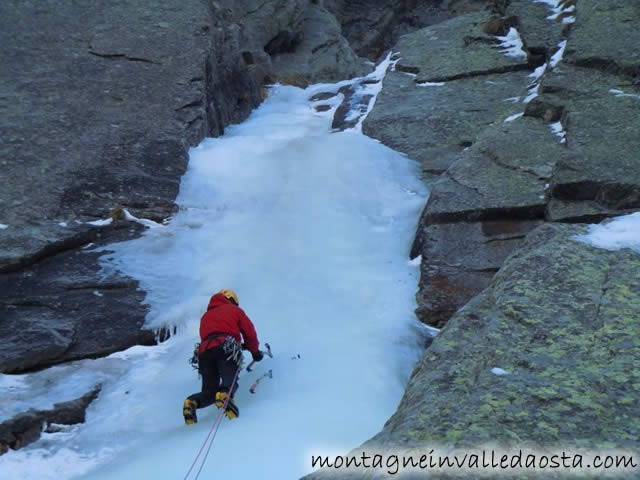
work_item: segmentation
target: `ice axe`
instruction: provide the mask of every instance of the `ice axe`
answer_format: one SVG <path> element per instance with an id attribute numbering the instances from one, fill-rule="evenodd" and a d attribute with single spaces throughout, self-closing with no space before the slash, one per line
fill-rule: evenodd
<path id="1" fill-rule="evenodd" d="M 273 357 L 269 343 L 265 343 L 266 351 L 261 351 L 262 353 L 267 355 L 271 358 L 273 358 Z M 246 369 L 249 373 L 250 372 L 252 371 L 252 367 L 256 361 L 254 360 L 252 360 Z"/>
<path id="2" fill-rule="evenodd" d="M 272 376 L 272 370 L 270 369 L 260 377 L 251 385 L 250 390 L 249 388 L 250 393 L 254 394 L 257 387 L 261 380 L 262 379 L 266 377 L 270 378 L 274 378 Z"/>

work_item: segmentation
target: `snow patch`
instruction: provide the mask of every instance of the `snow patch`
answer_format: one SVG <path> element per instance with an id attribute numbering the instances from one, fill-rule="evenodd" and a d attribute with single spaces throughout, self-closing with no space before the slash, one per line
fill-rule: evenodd
<path id="1" fill-rule="evenodd" d="M 68 226 L 67 222 L 61 221 L 63 222 L 59 222 L 58 225 L 62 227 L 66 227 Z"/>
<path id="2" fill-rule="evenodd" d="M 497 39 L 501 42 L 496 46 L 507 56 L 515 58 L 526 58 L 527 54 L 523 48 L 524 45 L 517 29 L 511 26 L 506 36 L 497 36 Z"/>
<path id="3" fill-rule="evenodd" d="M 571 5 L 561 6 L 561 0 L 533 0 L 537 3 L 543 3 L 549 5 L 552 9 L 552 14 L 547 17 L 547 19 L 552 20 L 556 20 L 562 15 L 566 15 L 575 12 L 575 6 Z M 575 23 L 575 15 L 571 16 L 565 16 L 562 21 L 563 24 Z"/>
<path id="4" fill-rule="evenodd" d="M 556 67 L 559 62 L 563 59 L 564 52 L 566 48 L 567 42 L 567 40 L 562 40 L 558 45 L 558 49 L 551 58 L 549 62 L 549 65 L 552 69 Z"/>
<path id="5" fill-rule="evenodd" d="M 110 224 L 114 221 L 113 220 L 112 218 L 108 218 L 106 219 L 102 219 L 89 222 L 85 222 L 88 224 L 95 226 L 105 226 Z"/>
<path id="6" fill-rule="evenodd" d="M 125 215 L 125 219 L 139 223 L 150 228 L 152 228 L 163 227 L 164 225 L 158 223 L 148 219 L 144 219 L 138 218 L 132 215 L 128 210 L 124 209 L 123 210 Z"/>
<path id="7" fill-rule="evenodd" d="M 422 257 L 423 256 L 419 255 L 413 259 L 409 260 L 409 265 L 416 266 L 420 266 L 422 261 Z"/>
<path id="8" fill-rule="evenodd" d="M 539 89 L 540 85 L 541 84 L 537 83 L 533 85 L 531 85 L 528 89 L 528 95 L 524 98 L 523 103 L 528 103 L 539 95 Z"/>
<path id="9" fill-rule="evenodd" d="M 418 86 L 424 87 L 435 86 L 444 86 L 445 84 L 445 82 L 418 82 L 417 85 Z"/>
<path id="10" fill-rule="evenodd" d="M 94 295 L 98 297 L 103 297 L 104 295 L 100 292 L 96 290 L 92 292 L 93 294 Z"/>
<path id="11" fill-rule="evenodd" d="M 584 235 L 579 235 L 574 238 L 577 240 L 592 245 L 592 246 L 609 250 L 618 250 L 624 248 L 629 248 L 640 253 L 640 211 L 632 214 L 616 217 L 607 223 L 595 224 L 589 226 L 589 233 Z"/>
<path id="12" fill-rule="evenodd" d="M 566 143 L 566 132 L 563 127 L 562 123 L 560 121 L 550 124 L 550 127 L 553 133 L 560 138 L 560 143 Z"/>
<path id="13" fill-rule="evenodd" d="M 503 369 L 498 367 L 495 367 L 491 369 L 491 371 L 492 373 L 498 376 L 506 375 L 510 373 Z"/>
<path id="14" fill-rule="evenodd" d="M 524 112 L 520 112 L 522 113 L 515 114 L 508 117 L 504 120 L 504 123 L 511 122 L 523 116 L 524 114 Z"/>
<path id="15" fill-rule="evenodd" d="M 0 224 L 0 230 L 3 230 L 8 228 L 8 225 L 4 224 Z"/>
<path id="16" fill-rule="evenodd" d="M 610 89 L 609 92 L 617 97 L 629 97 L 636 98 L 640 99 L 640 95 L 634 94 L 629 94 L 624 92 L 624 91 L 617 89 Z"/>
<path id="17" fill-rule="evenodd" d="M 532 81 L 538 81 L 542 76 L 545 72 L 547 68 L 547 63 L 544 64 L 536 68 L 533 73 L 532 73 L 528 76 L 531 77 L 535 80 Z"/>

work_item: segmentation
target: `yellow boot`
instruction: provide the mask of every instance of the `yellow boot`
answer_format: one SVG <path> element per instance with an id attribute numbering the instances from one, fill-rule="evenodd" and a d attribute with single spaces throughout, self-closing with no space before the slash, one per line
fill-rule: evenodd
<path id="1" fill-rule="evenodd" d="M 222 392 L 217 392 L 215 398 L 215 404 L 217 408 L 222 408 L 226 399 L 228 395 L 227 392 L 226 392 L 220 391 Z"/>
<path id="2" fill-rule="evenodd" d="M 197 423 L 197 417 L 196 412 L 197 406 L 197 402 L 188 398 L 184 401 L 183 408 L 183 414 L 185 422 L 188 425 Z"/>
<path id="3" fill-rule="evenodd" d="M 217 392 L 216 394 L 215 403 L 218 408 L 222 408 L 224 406 L 224 402 L 227 401 L 227 404 L 225 411 L 225 416 L 230 419 L 236 419 L 239 415 L 239 411 L 238 407 L 234 403 L 232 398 L 228 398 L 228 402 L 227 400 L 228 394 L 227 392 Z"/>

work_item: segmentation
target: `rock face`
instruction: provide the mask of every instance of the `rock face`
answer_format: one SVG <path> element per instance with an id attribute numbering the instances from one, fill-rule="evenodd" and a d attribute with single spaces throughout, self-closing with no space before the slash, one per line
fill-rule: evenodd
<path id="1" fill-rule="evenodd" d="M 640 255 L 629 250 L 608 252 L 577 242 L 574 237 L 587 231 L 580 226 L 547 223 L 531 232 L 520 249 L 508 258 L 487 289 L 458 311 L 446 325 L 414 372 L 398 414 L 390 419 L 385 430 L 374 441 L 412 442 L 426 440 L 455 445 L 474 445 L 489 441 L 513 445 L 524 442 L 540 445 L 558 444 L 585 447 L 635 447 L 640 429 L 634 398 L 638 396 L 640 373 L 632 366 L 637 362 L 639 323 L 632 318 L 640 309 L 640 276 Z M 415 408 L 423 400 L 430 404 L 430 410 Z M 498 376 L 491 371 L 496 366 L 508 373 Z"/>
<path id="2" fill-rule="evenodd" d="M 432 188 L 410 255 L 422 258 L 417 314 L 422 321 L 442 329 L 413 373 L 398 410 L 379 433 L 355 451 L 400 451 L 427 446 L 464 448 L 488 446 L 543 448 L 550 445 L 597 449 L 617 448 L 637 451 L 640 428 L 638 406 L 638 337 L 640 255 L 629 250 L 610 252 L 576 241 L 575 236 L 586 231 L 584 224 L 639 210 L 638 109 L 640 105 L 640 58 L 638 52 L 640 10 L 629 2 L 567 1 L 552 9 L 550 2 L 513 1 L 489 3 L 490 9 L 468 13 L 402 36 L 393 49 L 400 57 L 394 72 L 388 73 L 374 109 L 364 122 L 363 131 L 420 162 Z M 339 478 L 379 478 L 373 468 L 366 473 L 340 472 Z M 517 29 L 523 48 L 507 51 L 504 41 L 516 38 L 510 28 Z M 335 478 L 326 470 L 304 478 Z"/>
<path id="3" fill-rule="evenodd" d="M 638 144 L 633 133 L 637 124 L 636 108 L 637 54 L 632 45 L 638 34 L 625 30 L 638 11 L 615 3 L 604 5 L 585 1 L 575 13 L 567 3 L 563 14 L 538 1 L 514 0 L 504 5 L 494 2 L 492 11 L 467 14 L 401 37 L 396 47 L 401 57 L 394 72 L 389 74 L 373 111 L 364 123 L 363 131 L 421 162 L 426 176 L 433 179 L 431 194 L 420 224 L 411 256 L 424 255 L 417 313 L 423 322 L 441 327 L 449 316 L 485 287 L 501 261 L 478 268 L 476 259 L 493 257 L 496 244 L 490 236 L 475 240 L 467 233 L 493 230 L 486 222 L 509 222 L 509 243 L 500 240 L 501 258 L 519 246 L 525 233 L 542 221 L 585 222 L 639 209 L 637 156 L 634 152 Z M 517 28 L 524 46 L 518 56 L 505 56 L 496 34 L 503 35 L 507 24 Z M 627 35 L 612 51 L 601 49 L 594 40 L 606 32 L 615 37 L 619 21 Z M 456 254 L 441 249 L 453 237 L 461 245 Z"/>
<path id="4" fill-rule="evenodd" d="M 130 0 L 99 4 L 59 3 L 47 0 L 35 2 L 10 0 L 0 6 L 1 73 L 0 78 L 0 179 L 0 373 L 26 372 L 69 361 L 106 355 L 136 344 L 152 344 L 171 334 L 171 326 L 156 333 L 145 329 L 144 295 L 134 280 L 116 275 L 105 278 L 100 272 L 98 247 L 137 237 L 144 228 L 123 218 L 123 208 L 137 217 L 162 222 L 176 210 L 174 200 L 188 160 L 188 149 L 207 136 L 221 135 L 228 124 L 241 121 L 265 98 L 265 86 L 275 81 L 298 84 L 346 79 L 371 69 L 352 49 L 341 32 L 341 21 L 319 0 L 193 0 L 150 5 Z M 27 416 L 34 433 L 43 415 Z M 99 226 L 88 222 L 114 217 L 112 224 Z M 25 445 L 25 441 L 13 439 L 2 444 Z"/>
<path id="5" fill-rule="evenodd" d="M 424 448 L 465 448 L 489 445 L 507 448 L 547 448 L 551 445 L 561 445 L 563 449 L 637 449 L 640 427 L 636 400 L 640 392 L 640 374 L 637 369 L 640 326 L 636 320 L 640 305 L 640 255 L 629 250 L 604 251 L 576 241 L 575 236 L 586 232 L 585 226 L 547 223 L 532 231 L 519 250 L 507 259 L 488 287 L 454 315 L 436 338 L 412 374 L 400 405 L 382 431 L 356 451 L 394 451 Z M 338 478 L 380 478 L 370 473 Z M 305 479 L 336 478 L 315 473 Z M 437 474 L 434 478 L 456 478 Z M 521 475 L 504 478 L 526 478 Z"/>
<path id="6" fill-rule="evenodd" d="M 365 73 L 364 58 L 376 59 L 391 46 L 399 58 L 363 127 L 364 132 L 420 162 L 432 187 L 410 255 L 423 257 L 417 314 L 423 322 L 443 328 L 414 372 L 399 410 L 368 446 L 392 448 L 439 442 L 456 446 L 476 446 L 491 440 L 507 445 L 561 443 L 574 446 L 638 448 L 637 385 L 638 255 L 629 251 L 605 252 L 573 240 L 585 228 L 577 225 L 640 209 L 640 172 L 638 156 L 640 53 L 639 8 L 627 0 L 569 0 L 552 9 L 548 1 L 500 0 L 367 1 L 363 0 L 242 0 L 168 1 L 152 6 L 128 0 L 103 5 L 6 1 L 1 4 L 0 154 L 0 373 L 22 372 L 157 341 L 158 334 L 144 329 L 144 294 L 133 279 L 100 276 L 98 247 L 137 236 L 144 227 L 119 218 L 106 227 L 88 223 L 124 207 L 136 216 L 162 222 L 175 211 L 174 201 L 191 146 L 243 119 L 263 100 L 265 84 L 331 81 Z M 57 413 L 71 411 L 76 421 L 98 390 L 78 400 L 73 408 L 58 404 L 53 412 L 28 412 L 0 425 L 0 452 L 35 440 L 43 423 L 63 423 Z M 494 366 L 506 370 L 506 375 L 491 373 Z"/>
<path id="7" fill-rule="evenodd" d="M 130 278 L 100 278 L 97 254 L 82 248 L 132 238 L 142 231 L 138 225 L 122 221 L 102 228 L 86 223 L 106 217 L 118 205 L 139 217 L 161 222 L 175 211 L 174 201 L 190 148 L 206 135 L 219 136 L 227 124 L 243 120 L 264 98 L 264 83 L 294 75 L 302 81 L 333 81 L 362 71 L 361 64 L 341 34 L 335 19 L 322 7 L 308 0 L 253 2 L 168 2 L 153 7 L 127 0 L 109 5 L 62 5 L 52 2 L 6 2 L 0 7 L 3 73 L 0 80 L 2 146 L 0 156 L 3 187 L 0 191 L 0 331 L 2 335 L 0 372 L 19 372 L 80 358 L 101 356 L 137 343 L 154 343 L 155 333 L 141 329 L 147 309 L 140 304 L 144 296 Z M 298 35 L 292 52 L 264 51 L 269 41 L 287 28 Z"/>
<path id="8" fill-rule="evenodd" d="M 54 404 L 53 408 L 49 410 L 39 410 L 31 409 L 25 413 L 14 417 L 10 420 L 0 423 L 0 455 L 5 454 L 9 448 L 16 450 L 38 440 L 43 430 L 49 433 L 59 431 L 66 426 L 85 422 L 85 412 L 90 403 L 98 396 L 102 386 L 98 385 L 84 395 L 74 400 Z"/>

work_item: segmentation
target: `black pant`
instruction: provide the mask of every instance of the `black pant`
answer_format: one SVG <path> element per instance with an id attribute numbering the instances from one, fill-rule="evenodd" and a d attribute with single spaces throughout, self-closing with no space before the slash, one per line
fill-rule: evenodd
<path id="1" fill-rule="evenodd" d="M 202 391 L 189 396 L 188 398 L 197 402 L 198 408 L 203 408 L 212 404 L 215 399 L 216 392 L 220 391 L 229 392 L 239 366 L 233 361 L 226 360 L 227 355 L 223 350 L 222 345 L 208 350 L 199 355 L 199 370 L 202 380 Z M 237 379 L 231 394 L 232 398 L 238 387 Z"/>

